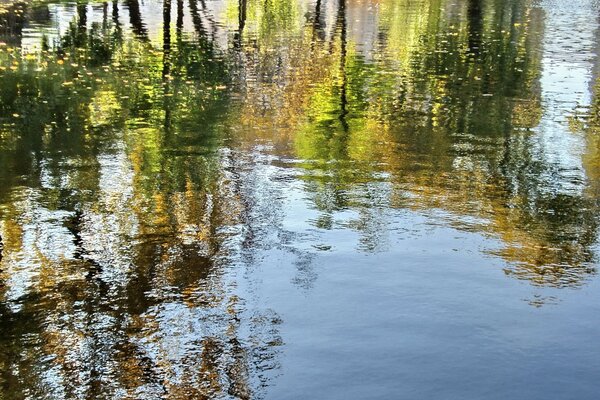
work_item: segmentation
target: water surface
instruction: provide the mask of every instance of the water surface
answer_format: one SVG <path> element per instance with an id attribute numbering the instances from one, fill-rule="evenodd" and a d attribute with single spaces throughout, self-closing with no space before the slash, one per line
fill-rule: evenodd
<path id="1" fill-rule="evenodd" d="M 0 399 L 595 399 L 600 391 L 600 282 L 598 278 L 600 169 L 599 2 L 590 0 L 265 0 L 132 0 L 105 2 L 1 1 L 0 15 Z"/>

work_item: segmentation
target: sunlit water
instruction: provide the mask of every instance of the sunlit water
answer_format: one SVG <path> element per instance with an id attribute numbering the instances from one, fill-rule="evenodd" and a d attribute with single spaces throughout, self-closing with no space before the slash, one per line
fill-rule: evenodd
<path id="1" fill-rule="evenodd" d="M 1 2 L 0 11 L 0 399 L 596 399 L 600 391 L 600 282 L 598 278 L 600 169 L 599 3 L 589 0 L 315 0 L 116 1 L 103 3 Z"/>

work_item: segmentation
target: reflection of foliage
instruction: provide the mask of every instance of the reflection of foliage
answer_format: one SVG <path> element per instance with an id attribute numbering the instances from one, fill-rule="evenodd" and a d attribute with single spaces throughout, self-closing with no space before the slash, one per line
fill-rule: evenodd
<path id="1" fill-rule="evenodd" d="M 124 40 L 117 23 L 86 24 L 92 10 L 83 5 L 77 7 L 77 17 L 56 47 L 32 55 L 11 47 L 0 47 L 0 107 L 0 167 L 0 200 L 13 206 L 1 209 L 0 232 L 4 244 L 0 281 L 20 276 L 19 260 L 25 257 L 34 277 L 25 289 L 35 300 L 24 300 L 24 309 L 2 310 L 0 384 L 18 396 L 23 387 L 15 383 L 15 376 L 28 382 L 28 389 L 34 397 L 43 398 L 49 385 L 52 398 L 71 398 L 103 393 L 111 397 L 212 398 L 226 393 L 237 398 L 248 398 L 256 392 L 250 381 L 277 365 L 273 360 L 279 344 L 277 315 L 259 313 L 246 317 L 218 264 L 236 250 L 227 244 L 227 229 L 235 229 L 243 206 L 223 167 L 224 158 L 216 151 L 228 105 L 229 68 L 224 53 L 200 32 L 192 43 L 179 36 L 174 42 L 165 34 L 161 51 L 139 34 L 137 40 Z M 184 357 L 177 357 L 169 333 L 173 323 L 180 323 L 182 331 L 192 326 L 191 340 L 178 343 L 190 349 Z M 22 301 L 0 286 L 1 307 Z M 56 246 L 47 248 L 43 235 L 50 231 Z M 31 367 L 39 364 L 52 373 L 52 379 Z M 40 302 L 51 307 L 39 314 L 33 309 Z M 32 190 L 14 192 L 13 188 L 24 183 Z M 27 355 L 14 360 L 17 349 L 26 349 Z M 24 334 L 35 336 L 35 342 L 24 343 Z M 171 300 L 157 303 L 157 295 Z M 13 324 L 16 318 L 24 318 L 23 324 Z M 30 211 L 40 214 L 31 219 Z"/>
<path id="2" fill-rule="evenodd" d="M 290 52 L 284 61 L 295 72 L 274 88 L 269 81 L 262 82 L 247 97 L 246 114 L 253 127 L 275 125 L 293 140 L 296 156 L 306 161 L 302 166 L 312 171 L 304 177 L 315 204 L 325 215 L 317 221 L 329 221 L 333 211 L 360 204 L 361 187 L 382 172 L 390 173 L 395 184 L 416 194 L 411 201 L 399 199 L 396 189 L 389 192 L 388 204 L 412 204 L 418 209 L 442 208 L 458 215 L 482 218 L 489 222 L 478 227 L 503 239 L 506 249 L 498 253 L 510 263 L 516 276 L 558 286 L 575 284 L 591 272 L 593 238 L 597 229 L 595 217 L 584 210 L 597 210 L 589 199 L 548 193 L 551 183 L 543 177 L 553 166 L 531 150 L 529 129 L 537 126 L 541 117 L 539 85 L 540 57 L 538 52 L 543 16 L 527 2 L 472 1 L 458 3 L 456 13 L 443 11 L 450 6 L 443 2 L 383 2 L 375 32 L 376 57 L 366 60 L 348 35 L 348 8 L 357 6 L 350 2 L 339 1 L 329 38 L 310 31 L 324 28 L 322 23 L 305 27 L 305 37 L 319 40 L 290 48 L 303 52 L 300 56 Z M 275 110 L 269 111 L 256 105 L 257 93 L 268 93 Z M 563 229 L 547 216 L 569 214 L 574 222 Z M 358 228 L 373 226 L 365 221 L 352 225 Z M 309 20 L 325 21 L 318 15 Z M 374 218 L 374 214 L 365 213 L 364 218 Z M 567 238 L 560 235 L 565 231 L 571 232 Z M 362 244 L 363 249 L 377 247 Z"/>
<path id="3" fill-rule="evenodd" d="M 593 198 L 600 199 L 600 80 L 597 80 L 593 92 L 593 101 L 587 115 L 582 116 L 582 120 L 577 125 L 582 126 L 587 140 L 586 153 L 584 157 L 584 166 L 590 182 L 590 193 Z"/>
<path id="4" fill-rule="evenodd" d="M 245 2 L 229 2 L 227 12 L 228 20 L 235 25 L 239 25 L 239 8 L 243 3 L 246 10 L 244 14 L 245 18 L 245 28 L 249 34 L 256 38 L 257 44 L 265 50 L 274 43 L 285 44 L 282 40 L 291 33 L 296 32 L 301 28 L 299 18 L 301 11 L 299 2 L 286 0 L 245 0 Z"/>

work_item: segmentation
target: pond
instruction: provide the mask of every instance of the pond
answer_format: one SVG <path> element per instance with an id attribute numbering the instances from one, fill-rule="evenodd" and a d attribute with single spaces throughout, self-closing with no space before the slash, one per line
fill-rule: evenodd
<path id="1" fill-rule="evenodd" d="M 99 2 L 46 0 L 0 1 L 0 399 L 595 399 L 600 391 L 600 280 L 597 274 L 600 250 L 600 4 L 594 0 L 122 0 Z"/>

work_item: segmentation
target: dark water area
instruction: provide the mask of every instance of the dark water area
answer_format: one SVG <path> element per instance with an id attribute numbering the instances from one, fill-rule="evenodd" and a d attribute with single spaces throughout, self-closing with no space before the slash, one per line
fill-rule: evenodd
<path id="1" fill-rule="evenodd" d="M 21 1 L 0 0 L 0 399 L 597 399 L 600 392 L 600 282 L 598 275 L 600 223 L 600 2 L 589 0 L 198 0 L 117 0 L 105 2 Z"/>

